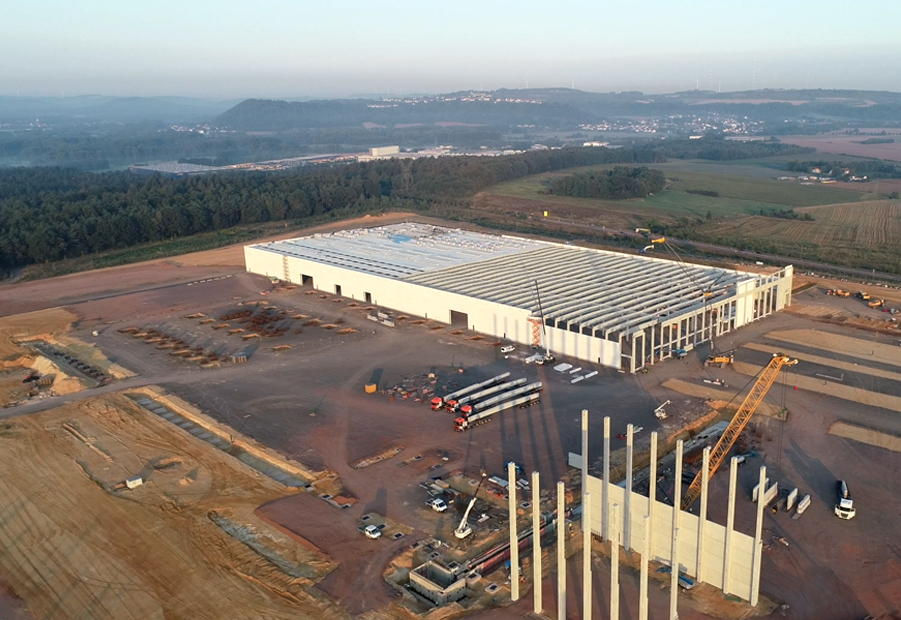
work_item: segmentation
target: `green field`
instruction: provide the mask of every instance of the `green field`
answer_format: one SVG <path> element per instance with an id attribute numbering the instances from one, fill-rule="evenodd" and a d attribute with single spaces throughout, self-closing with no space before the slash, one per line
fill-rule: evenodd
<path id="1" fill-rule="evenodd" d="M 748 215 L 764 210 L 856 202 L 862 199 L 862 193 L 826 185 L 801 185 L 795 182 L 779 181 L 775 178 L 784 174 L 780 168 L 783 162 L 768 160 L 745 160 L 733 163 L 682 161 L 647 166 L 664 171 L 671 183 L 665 191 L 646 198 L 623 201 L 596 200 L 547 194 L 542 182 L 552 177 L 587 171 L 605 169 L 611 166 L 586 167 L 537 175 L 501 184 L 487 190 L 487 194 L 534 200 L 570 206 L 587 207 L 618 211 L 629 210 L 645 215 L 683 217 L 704 217 L 708 212 L 715 217 Z M 702 190 L 719 192 L 718 198 L 691 194 L 685 190 Z"/>

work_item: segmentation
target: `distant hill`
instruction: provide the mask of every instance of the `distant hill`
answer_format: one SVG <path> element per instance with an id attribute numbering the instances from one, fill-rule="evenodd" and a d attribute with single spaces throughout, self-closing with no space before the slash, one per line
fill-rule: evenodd
<path id="1" fill-rule="evenodd" d="M 299 102 L 253 99 L 242 102 L 218 116 L 213 122 L 218 126 L 240 131 L 278 131 L 361 126 L 365 124 L 386 127 L 409 124 L 456 123 L 510 128 L 531 126 L 565 128 L 617 117 L 660 117 L 710 112 L 746 116 L 754 120 L 777 121 L 812 117 L 881 122 L 901 121 L 901 94 L 881 91 L 807 90 L 761 90 L 726 93 L 695 91 L 650 96 L 639 92 L 597 93 L 565 88 L 539 89 L 501 89 L 489 92 L 458 92 L 441 95 L 383 99 L 327 100 Z"/>
<path id="2" fill-rule="evenodd" d="M 555 103 L 535 103 L 507 101 L 465 101 L 448 94 L 437 98 L 426 98 L 419 100 L 326 100 L 303 102 L 293 102 L 253 99 L 245 101 L 217 117 L 214 122 L 218 126 L 241 131 L 277 131 L 361 126 L 368 123 L 374 126 L 388 127 L 417 124 L 453 124 L 482 126 L 557 125 L 588 122 L 594 117 L 571 105 Z"/>
<path id="3" fill-rule="evenodd" d="M 63 122 L 108 121 L 127 123 L 153 122 L 172 123 L 190 123 L 205 122 L 235 105 L 237 101 L 233 100 L 221 101 L 182 97 L 115 97 L 96 95 L 73 97 L 0 97 L 0 122 L 31 121 L 38 119 L 59 123 Z"/>

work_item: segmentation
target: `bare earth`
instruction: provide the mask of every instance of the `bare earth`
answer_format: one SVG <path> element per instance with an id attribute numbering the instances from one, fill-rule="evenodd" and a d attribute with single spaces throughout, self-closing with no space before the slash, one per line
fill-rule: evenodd
<path id="1" fill-rule="evenodd" d="M 286 488 L 248 469 L 230 457 L 135 406 L 122 395 L 87 400 L 42 414 L 7 420 L 0 427 L 0 493 L 4 499 L 0 513 L 0 568 L 12 587 L 39 618 L 188 619 L 342 617 L 335 608 L 312 600 L 304 590 L 310 579 L 290 577 L 214 523 L 209 516 L 216 513 L 256 531 L 265 543 L 288 561 L 307 565 L 311 576 L 328 567 L 326 560 L 261 522 L 252 512 L 259 504 L 286 495 Z M 133 490 L 114 490 L 115 485 L 140 473 L 148 482 Z M 36 460 L 42 464 L 39 473 L 34 470 Z"/>
<path id="2" fill-rule="evenodd" d="M 707 399 L 726 400 L 749 383 L 745 372 L 758 371 L 776 349 L 789 348 L 805 357 L 768 396 L 768 409 L 791 411 L 785 422 L 764 415 L 754 418 L 754 445 L 760 455 L 739 471 L 740 493 L 746 495 L 763 463 L 782 488 L 798 487 L 814 501 L 800 521 L 766 511 L 762 593 L 790 606 L 786 618 L 836 620 L 901 613 L 901 550 L 892 537 L 901 527 L 898 511 L 897 453 L 837 431 L 836 422 L 901 436 L 901 417 L 885 404 L 900 397 L 897 338 L 822 321 L 837 314 L 886 323 L 885 314 L 862 306 L 860 300 L 824 296 L 821 287 L 861 289 L 857 284 L 824 282 L 795 295 L 797 313 L 782 313 L 724 336 L 716 345 L 737 351 L 735 368 L 704 368 L 704 345 L 684 360 L 655 365 L 648 374 L 628 376 L 600 367 L 597 377 L 572 385 L 567 374 L 523 363 L 524 347 L 505 359 L 490 342 L 471 340 L 474 334 L 400 320 L 394 329 L 365 320 L 366 310 L 354 300 L 297 289 L 258 295 L 270 282 L 246 273 L 190 286 L 191 281 L 243 272 L 241 245 L 188 257 L 0 288 L 0 313 L 66 303 L 69 309 L 0 320 L 1 334 L 56 332 L 87 343 L 138 375 L 108 386 L 0 412 L 0 573 L 37 618 L 359 618 L 369 620 L 407 617 L 397 606 L 403 595 L 382 579 L 387 562 L 408 545 L 437 536 L 456 546 L 450 531 L 462 515 L 460 504 L 440 515 L 425 507 L 420 481 L 458 471 L 471 478 L 481 469 L 497 475 L 509 459 L 541 473 L 544 491 L 566 473 L 566 454 L 580 449 L 579 410 L 589 407 L 593 430 L 588 449 L 594 460 L 601 454 L 600 423 L 610 415 L 614 435 L 631 423 L 644 427 L 639 443 L 653 430 L 673 433 L 707 410 Z M 335 472 L 309 494 L 290 491 L 175 426 L 137 408 L 120 393 L 159 384 L 234 431 L 318 471 Z M 541 403 L 525 411 L 508 412 L 473 432 L 454 434 L 450 416 L 415 400 L 363 392 L 369 382 L 384 388 L 434 371 L 445 389 L 505 372 L 545 382 Z M 236 347 L 242 338 L 186 317 L 200 311 L 210 318 L 242 304 L 260 302 L 320 319 L 319 326 L 284 320 L 301 329 L 253 344 L 249 363 L 204 370 L 117 330 L 130 325 L 163 328 L 204 346 Z M 241 526 L 302 574 L 293 577 L 213 522 L 211 515 Z M 370 512 L 404 526 L 405 538 L 366 540 L 357 529 Z M 848 479 L 858 508 L 858 517 L 848 523 L 832 516 L 835 478 Z M 605 617 L 610 580 L 608 559 L 595 555 L 594 617 Z M 570 619 L 581 613 L 580 559 L 576 553 L 568 570 Z M 679 613 L 683 620 L 710 619 L 709 602 L 681 592 Z M 479 619 L 521 618 L 532 609 L 527 587 L 523 600 L 511 606 L 478 611 Z M 711 483 L 711 518 L 724 523 L 727 479 L 721 472 Z M 622 576 L 624 617 L 636 618 L 637 578 Z M 650 617 L 666 617 L 669 591 L 653 586 Z M 753 505 L 739 501 L 736 528 L 753 532 Z M 546 614 L 554 614 L 554 575 L 543 581 Z M 133 490 L 115 490 L 116 484 L 138 473 L 149 482 Z M 315 496 L 326 489 L 351 507 L 341 510 Z M 477 537 L 504 525 L 494 517 L 475 527 Z M 501 585 L 499 600 L 505 602 L 504 569 L 485 577 Z M 660 424 L 652 410 L 667 399 L 669 418 Z M 399 449 L 399 453 L 364 468 L 354 464 Z M 825 386 L 817 374 L 843 375 L 843 381 Z M 725 379 L 731 387 L 711 389 L 702 380 Z M 850 399 L 831 396 L 833 387 L 854 390 Z M 324 329 L 340 321 L 352 331 Z M 886 300 L 900 293 L 885 288 Z M 772 542 L 783 536 L 791 546 Z"/>
<path id="3" fill-rule="evenodd" d="M 247 242 L 218 249 L 69 275 L 45 280 L 0 286 L 0 317 L 113 296 L 118 293 L 180 284 L 244 271 L 243 247 L 252 242 Z M 359 226 L 375 226 L 409 219 L 413 214 L 393 213 L 382 216 L 369 216 L 301 230 L 297 230 L 255 241 L 259 243 L 309 234 Z"/>

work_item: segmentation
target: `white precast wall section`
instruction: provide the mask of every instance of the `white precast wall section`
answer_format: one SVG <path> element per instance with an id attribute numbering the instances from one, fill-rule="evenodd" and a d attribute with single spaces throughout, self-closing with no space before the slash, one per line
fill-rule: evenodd
<path id="1" fill-rule="evenodd" d="M 684 511 L 679 514 L 679 532 L 677 554 L 681 571 L 701 581 L 718 587 L 722 584 L 725 553 L 725 527 L 708 520 L 704 528 L 705 541 L 701 575 L 696 575 L 699 518 L 695 515 Z M 754 537 L 733 530 L 730 542 L 730 584 L 726 593 L 736 595 L 746 600 L 751 599 Z M 673 513 L 673 507 L 658 501 L 655 506 L 654 521 L 651 525 L 650 559 L 669 564 Z M 631 522 L 634 548 L 642 549 L 644 532 L 643 518 L 648 512 L 648 497 L 632 492 Z M 626 490 L 616 485 L 608 485 L 609 503 L 623 505 Z M 592 531 L 600 537 L 602 529 L 601 516 L 602 506 L 596 503 L 593 510 Z M 600 497 L 603 480 L 589 475 L 588 488 L 593 497 Z M 620 524 L 616 531 L 621 532 L 624 524 Z"/>
<path id="2" fill-rule="evenodd" d="M 409 223 L 368 229 L 358 229 L 244 247 L 247 271 L 275 277 L 384 308 L 463 326 L 492 336 L 530 345 L 533 339 L 531 318 L 543 317 L 542 344 L 556 354 L 630 371 L 672 356 L 675 349 L 688 349 L 781 309 L 790 303 L 792 270 L 790 266 L 772 275 L 761 275 L 539 241 Z"/>

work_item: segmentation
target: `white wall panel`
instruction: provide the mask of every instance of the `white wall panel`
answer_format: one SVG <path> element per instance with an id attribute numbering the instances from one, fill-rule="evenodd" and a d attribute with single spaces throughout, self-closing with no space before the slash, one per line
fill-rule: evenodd
<path id="1" fill-rule="evenodd" d="M 718 588 L 722 587 L 725 551 L 725 527 L 708 519 L 704 529 L 706 541 L 701 576 L 696 575 L 699 516 L 681 510 L 679 514 L 679 534 L 677 552 L 677 559 L 682 571 L 698 580 L 711 584 Z M 749 601 L 752 581 L 753 537 L 734 530 L 731 539 L 731 566 L 729 590 L 725 591 Z M 671 553 L 673 506 L 657 501 L 655 505 L 654 521 L 651 525 L 650 559 L 669 564 Z M 643 519 L 648 510 L 649 499 L 643 495 L 632 492 L 632 549 L 642 549 L 644 542 Z M 602 531 L 603 505 L 602 479 L 589 475 L 587 487 L 592 499 L 591 527 L 594 534 L 600 538 Z M 608 485 L 608 504 L 618 503 L 622 510 L 626 490 L 616 485 Z M 570 453 L 569 466 L 581 467 L 581 456 Z M 617 529 L 622 532 L 622 524 Z"/>

